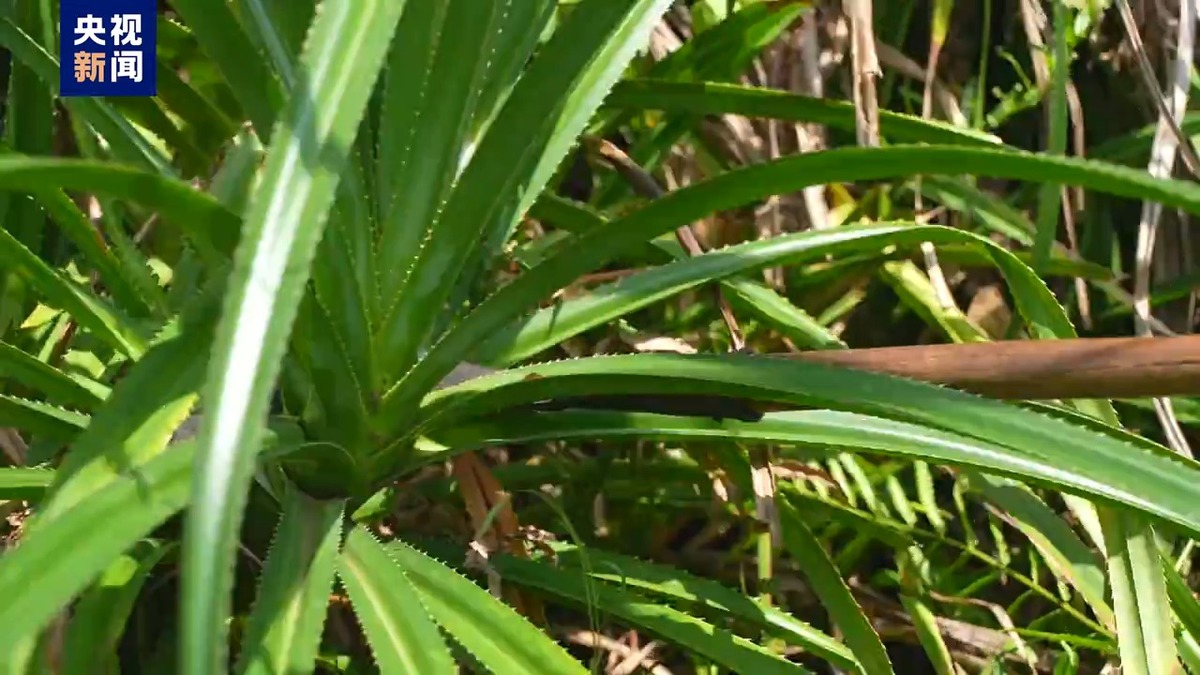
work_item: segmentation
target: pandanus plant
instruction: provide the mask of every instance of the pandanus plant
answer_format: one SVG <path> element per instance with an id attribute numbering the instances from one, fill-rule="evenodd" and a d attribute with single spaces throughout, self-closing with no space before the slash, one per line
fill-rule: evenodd
<path id="1" fill-rule="evenodd" d="M 1200 534 L 1196 463 L 1121 430 L 1107 402 L 1019 406 L 897 377 L 820 363 L 729 353 L 616 355 L 554 360 L 561 342 L 691 289 L 713 284 L 753 317 L 808 347 L 839 348 L 838 341 L 750 272 L 935 244 L 969 250 L 1003 274 L 1030 339 L 1070 338 L 1074 329 L 1042 280 L 1017 255 L 972 232 L 905 222 L 870 223 L 763 239 L 691 256 L 667 235 L 704 217 L 808 186 L 915 175 L 976 174 L 1083 186 L 1200 212 L 1200 188 L 1104 164 L 1036 156 L 1001 146 L 992 138 L 897 114 L 881 118 L 887 148 L 830 150 L 728 171 L 632 209 L 612 207 L 626 188 L 611 175 L 591 208 L 550 191 L 580 137 L 603 138 L 643 109 L 687 114 L 644 135 L 630 153 L 648 160 L 686 133 L 698 114 L 735 112 L 854 126 L 848 106 L 723 84 L 760 46 L 789 25 L 804 7 L 793 3 L 754 3 L 676 53 L 621 83 L 669 0 L 587 0 L 562 7 L 550 0 L 356 0 L 225 3 L 171 0 L 176 17 L 161 19 L 160 96 L 155 101 L 62 99 L 82 159 L 47 157 L 55 78 L 54 35 L 30 1 L 0 23 L 0 41 L 16 58 L 0 184 L 9 200 L 0 246 L 8 291 L 21 309 L 0 352 L 7 390 L 0 400 L 0 424 L 23 434 L 26 466 L 0 469 L 0 496 L 33 504 L 19 542 L 0 558 L 0 657 L 15 671 L 53 652 L 79 673 L 107 666 L 142 580 L 173 548 L 174 516 L 181 515 L 178 652 L 164 666 L 182 673 L 227 673 L 236 561 L 245 521 L 279 513 L 246 623 L 237 622 L 236 668 L 243 672 L 311 672 L 319 661 L 331 590 L 344 590 L 381 672 L 441 673 L 472 663 L 494 672 L 585 673 L 584 665 L 543 630 L 530 602 L 519 613 L 466 577 L 465 551 L 372 526 L 391 485 L 424 467 L 489 446 L 631 437 L 725 449 L 710 456 L 749 495 L 761 458 L 737 444 L 769 444 L 786 457 L 825 447 L 913 458 L 973 472 L 997 485 L 1031 484 L 1062 491 L 1105 548 L 1108 574 L 1097 579 L 1053 537 L 1037 541 L 1119 649 L 1127 673 L 1160 673 L 1177 659 L 1171 607 L 1189 631 L 1196 607 L 1189 593 L 1168 593 L 1156 537 Z M 887 652 L 800 510 L 781 498 L 774 517 L 784 552 L 798 562 L 840 630 L 840 639 L 717 583 L 600 550 L 492 551 L 481 567 L 507 583 L 563 606 L 595 608 L 739 673 L 805 672 L 759 638 L 772 636 L 849 671 L 892 673 Z M 734 401 L 752 415 L 594 404 L 597 398 L 666 402 L 682 394 Z M 566 299 L 555 293 L 617 258 L 643 260 L 645 270 Z M 59 268 L 35 224 L 44 217 L 73 249 L 73 268 Z M 163 255 L 150 260 L 128 228 L 153 217 Z M 536 248 L 520 238 L 526 217 L 558 229 Z M 101 238 L 68 193 L 94 196 Z M 63 352 L 96 362 L 90 377 L 64 365 Z"/>

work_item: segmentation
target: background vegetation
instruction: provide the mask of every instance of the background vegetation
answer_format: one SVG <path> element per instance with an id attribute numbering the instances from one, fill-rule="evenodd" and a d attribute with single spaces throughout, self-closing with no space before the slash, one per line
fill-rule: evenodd
<path id="1" fill-rule="evenodd" d="M 1200 470 L 1188 446 L 1200 422 L 1198 399 L 1002 402 L 903 379 L 759 354 L 872 346 L 1191 332 L 1197 271 L 1189 219 L 1200 212 L 1190 99 L 1196 13 L 1191 3 L 1108 0 L 869 2 L 602 0 L 171 0 L 160 4 L 156 98 L 58 99 L 57 2 L 8 0 L 0 13 L 4 100 L 0 176 L 0 667 L 4 673 L 864 673 L 1200 673 L 1200 616 L 1193 562 L 1200 525 Z M 476 379 L 446 378 L 463 361 L 499 369 Z"/>

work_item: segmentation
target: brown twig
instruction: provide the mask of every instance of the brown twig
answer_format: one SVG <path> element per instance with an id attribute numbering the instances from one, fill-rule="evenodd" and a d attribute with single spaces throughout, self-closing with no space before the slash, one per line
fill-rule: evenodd
<path id="1" fill-rule="evenodd" d="M 671 675 L 671 671 L 654 660 L 653 653 L 656 643 L 651 642 L 641 649 L 636 650 L 620 641 L 592 630 L 580 629 L 568 629 L 561 632 L 567 641 L 594 649 L 602 649 L 620 655 L 623 664 L 632 661 L 645 670 L 655 675 Z"/>
<path id="2" fill-rule="evenodd" d="M 14 466 L 25 466 L 28 451 L 28 447 L 16 429 L 10 428 L 0 428 L 0 453 L 7 457 L 10 463 Z"/>
<path id="3" fill-rule="evenodd" d="M 1147 54 L 1137 27 L 1136 21 L 1128 0 L 1119 0 L 1116 5 L 1142 77 L 1143 84 L 1147 89 L 1161 120 L 1168 128 L 1179 144 L 1180 157 L 1184 166 L 1192 176 L 1200 177 L 1200 158 L 1187 135 L 1181 130 L 1170 111 L 1169 106 L 1160 89 L 1157 76 Z"/>
<path id="4" fill-rule="evenodd" d="M 527 558 L 528 554 L 519 536 L 519 523 L 507 495 L 489 469 L 478 457 L 475 452 L 457 455 L 451 462 L 452 472 L 459 487 L 476 536 L 472 543 L 472 550 L 485 559 L 492 552 L 506 548 L 508 553 L 519 558 Z M 536 623 L 545 625 L 544 609 L 538 599 L 526 596 L 514 587 L 501 588 L 499 576 L 488 570 L 489 589 L 494 593 L 501 594 L 517 611 Z"/>
<path id="5" fill-rule="evenodd" d="M 1030 340 L 822 351 L 770 355 L 774 357 L 833 364 L 941 384 L 995 398 L 1010 399 L 1133 398 L 1163 396 L 1200 395 L 1200 335 L 1151 338 L 1096 338 L 1053 340 Z"/>
<path id="6" fill-rule="evenodd" d="M 874 79 L 881 74 L 873 30 L 873 14 L 871 0 L 849 0 L 843 5 L 850 22 L 852 71 L 854 85 L 853 98 L 856 115 L 856 130 L 858 145 L 866 147 L 879 146 L 879 109 Z"/>
<path id="7" fill-rule="evenodd" d="M 1200 335 L 1151 338 L 1132 337 L 1010 341 L 889 347 L 766 354 L 757 358 L 776 358 L 801 360 L 899 376 L 961 389 L 991 398 L 1027 400 L 1102 398 L 1112 399 L 1200 395 Z M 725 417 L 737 417 L 728 411 L 729 401 L 721 397 L 692 396 L 693 402 L 688 406 L 663 405 L 681 396 L 598 396 L 594 399 L 622 399 L 632 407 L 615 408 L 626 410 L 654 404 L 649 410 L 661 413 L 707 415 L 723 412 Z M 437 388 L 449 387 L 496 371 L 465 362 L 444 378 Z"/>

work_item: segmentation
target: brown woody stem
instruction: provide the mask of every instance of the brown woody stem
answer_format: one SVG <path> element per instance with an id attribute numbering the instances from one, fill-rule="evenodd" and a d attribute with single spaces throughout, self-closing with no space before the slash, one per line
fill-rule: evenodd
<path id="1" fill-rule="evenodd" d="M 1133 398 L 1190 395 L 1200 395 L 1200 336 L 1145 338 L 1098 338 L 996 342 L 836 350 L 770 355 L 774 357 L 806 360 L 901 376 L 944 385 L 999 399 Z"/>

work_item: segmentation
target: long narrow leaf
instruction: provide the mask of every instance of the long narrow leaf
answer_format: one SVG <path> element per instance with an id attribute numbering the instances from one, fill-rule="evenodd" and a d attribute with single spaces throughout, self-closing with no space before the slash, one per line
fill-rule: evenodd
<path id="1" fill-rule="evenodd" d="M 1102 624 L 1115 627 L 1112 608 L 1107 604 L 1105 572 L 1098 557 L 1079 538 L 1065 521 L 1030 490 L 1013 481 L 995 476 L 981 474 L 971 477 L 971 486 L 979 490 L 986 499 L 1002 509 L 1014 520 L 1013 524 L 1029 538 L 1055 573 L 1077 589 Z"/>
<path id="2" fill-rule="evenodd" d="M 492 672 L 534 672 L 547 674 L 568 673 L 580 675 L 588 671 L 537 628 L 506 605 L 492 597 L 484 590 L 449 567 L 404 543 L 397 541 L 388 544 L 388 551 L 417 590 L 426 608 L 435 621 Z"/>
<path id="3" fill-rule="evenodd" d="M 104 388 L 98 385 L 90 386 L 82 383 L 50 365 L 31 356 L 11 345 L 0 341 L 0 378 L 10 382 L 18 383 L 45 396 L 51 403 L 61 406 L 74 406 L 88 411 L 105 399 L 100 390 Z"/>
<path id="4" fill-rule="evenodd" d="M 200 430 L 194 496 L 185 533 L 182 605 L 183 635 L 179 666 L 184 674 L 208 675 L 223 672 L 233 559 L 246 491 L 263 437 L 262 424 L 299 302 L 308 281 L 310 264 L 359 122 L 404 3 L 391 0 L 370 0 L 354 3 L 323 3 L 301 60 L 301 75 L 266 161 L 263 178 L 250 205 L 213 350 L 206 402 L 210 409 Z"/>
<path id="5" fill-rule="evenodd" d="M 498 39 L 502 2 L 490 2 L 482 5 L 466 0 L 432 0 L 415 5 L 401 22 L 389 62 L 381 111 L 379 169 L 382 194 L 383 224 L 379 247 L 381 287 L 387 311 L 395 311 L 395 302 L 403 302 L 402 289 L 422 252 L 422 246 L 458 175 L 494 40 Z"/>
<path id="6" fill-rule="evenodd" d="M 456 667 L 436 626 L 430 618 L 412 584 L 383 546 L 362 527 L 355 527 L 349 534 L 339 562 L 339 575 L 348 592 L 356 614 L 365 631 L 377 664 L 382 672 L 418 675 L 457 672 Z"/>
<path id="7" fill-rule="evenodd" d="M 281 85 L 266 66 L 234 16 L 230 7 L 224 3 L 213 5 L 203 0 L 171 0 L 171 4 L 187 24 L 201 47 L 217 67 L 228 84 L 230 89 L 264 141 L 269 140 L 276 114 L 283 100 Z"/>
<path id="8" fill-rule="evenodd" d="M 54 477 L 54 471 L 45 469 L 17 467 L 5 467 L 0 469 L 0 500 L 16 500 L 37 501 L 49 487 Z"/>
<path id="9" fill-rule="evenodd" d="M 85 415 L 51 405 L 8 395 L 0 394 L 0 425 L 15 428 L 42 440 L 61 442 L 71 441 L 88 426 L 88 419 Z"/>
<path id="10" fill-rule="evenodd" d="M 189 442 L 177 446 L 143 466 L 139 472 L 123 476 L 89 497 L 87 507 L 73 510 L 47 527 L 29 531 L 19 546 L 0 559 L 0 592 L 6 600 L 0 607 L 0 621 L 5 628 L 0 634 L 0 654 L 9 654 L 14 646 L 39 632 L 63 606 L 94 579 L 119 555 L 184 506 L 187 497 L 195 445 Z"/>
<path id="11" fill-rule="evenodd" d="M 780 504 L 780 515 L 784 547 L 812 584 L 813 589 L 843 633 L 845 641 L 861 662 L 866 675 L 887 675 L 893 673 L 890 661 L 878 635 L 851 594 L 849 588 L 818 538 L 813 534 L 797 511 L 785 501 Z"/>
<path id="12" fill-rule="evenodd" d="M 21 275 L 51 304 L 68 312 L 82 326 L 116 350 L 129 357 L 136 359 L 140 357 L 146 348 L 146 338 L 137 327 L 86 288 L 80 286 L 47 265 L 44 261 L 23 245 L 5 229 L 0 229 L 0 263 Z"/>
<path id="13" fill-rule="evenodd" d="M 799 95 L 775 89 L 760 88 L 720 82 L 683 82 L 664 79 L 630 79 L 617 84 L 603 107 L 636 110 L 657 110 L 665 112 L 710 115 L 731 114 L 820 124 L 850 132 L 855 130 L 855 109 L 852 103 Z M 879 110 L 880 131 L 886 138 L 903 142 L 949 143 L 984 147 L 996 145 L 999 139 L 939 122 L 885 110 Z"/>
<path id="14" fill-rule="evenodd" d="M 102 574 L 91 589 L 85 592 L 73 609 L 63 653 L 65 658 L 64 672 L 99 672 L 111 664 L 115 665 L 118 645 L 135 602 L 149 574 L 173 546 L 160 542 L 145 539 L 135 545 L 131 551 L 117 558 Z M 103 672 L 114 673 L 118 671 L 114 668 Z"/>
<path id="15" fill-rule="evenodd" d="M 250 675 L 311 672 L 325 620 L 341 537 L 341 517 L 344 505 L 341 500 L 317 501 L 305 495 L 289 484 L 285 490 L 282 514 L 260 580 L 258 592 L 242 643 L 238 672 Z"/>
<path id="16" fill-rule="evenodd" d="M 1134 675 L 1149 675 L 1177 672 L 1178 664 L 1167 589 L 1154 530 L 1139 514 L 1099 509 L 1104 536 L 1122 668 L 1122 672 Z"/>

